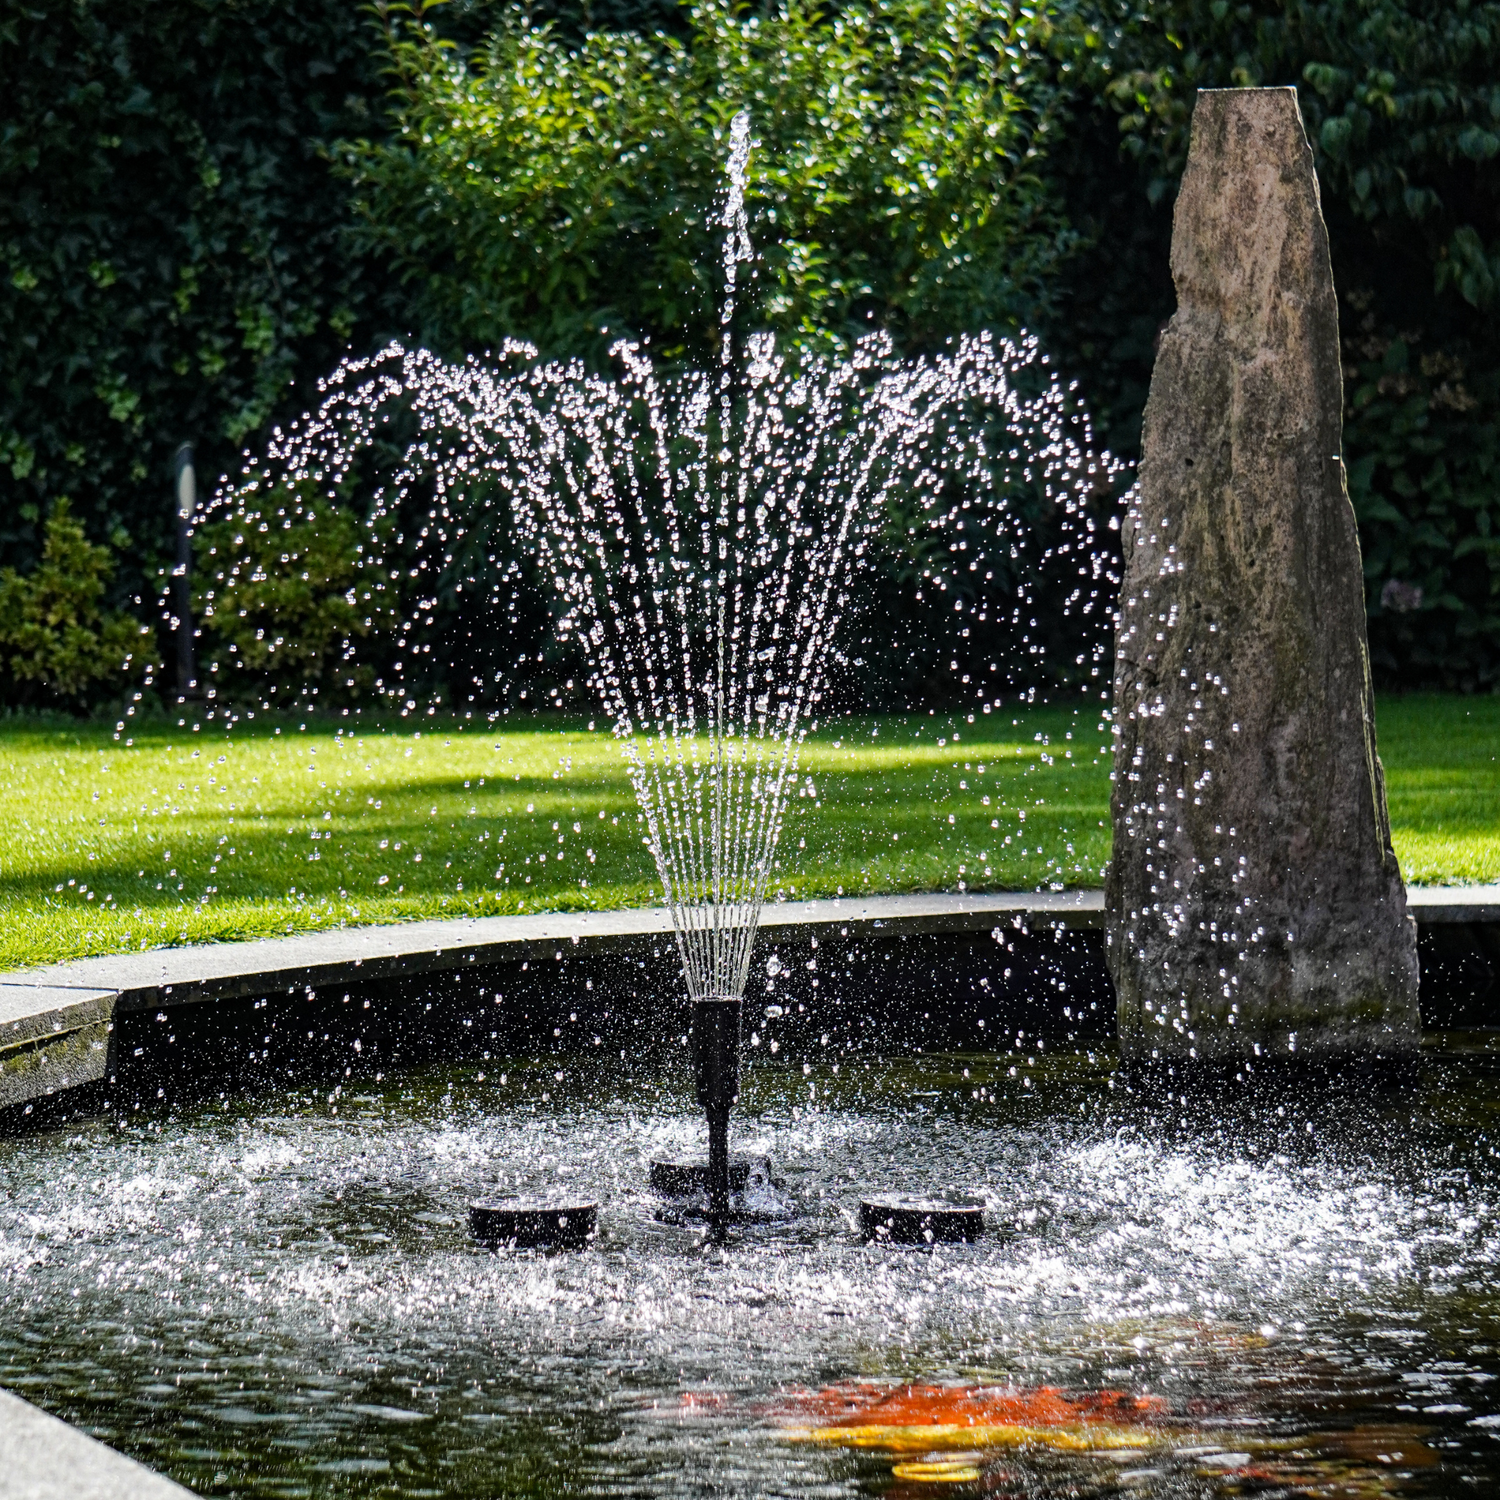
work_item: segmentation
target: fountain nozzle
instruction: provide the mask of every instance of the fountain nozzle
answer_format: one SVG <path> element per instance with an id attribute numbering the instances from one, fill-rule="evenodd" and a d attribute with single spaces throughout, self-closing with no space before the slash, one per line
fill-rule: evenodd
<path id="1" fill-rule="evenodd" d="M 713 996 L 695 1000 L 692 1005 L 692 1037 L 697 1101 L 706 1111 L 709 1130 L 708 1176 L 709 1220 L 721 1234 L 729 1216 L 730 1180 L 728 1142 L 729 1112 L 739 1094 L 739 1061 L 741 1001 L 736 998 Z"/>

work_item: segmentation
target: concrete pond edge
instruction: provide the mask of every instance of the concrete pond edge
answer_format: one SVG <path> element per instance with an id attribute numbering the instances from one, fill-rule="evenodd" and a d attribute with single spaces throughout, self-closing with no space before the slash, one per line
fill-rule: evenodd
<path id="1" fill-rule="evenodd" d="M 9 1500 L 188 1500 L 193 1493 L 11 1393 L 0 1389 L 0 1495 Z"/>
<path id="2" fill-rule="evenodd" d="M 0 1110 L 68 1091 L 104 1078 L 114 1020 L 129 1013 L 431 976 L 553 957 L 565 949 L 576 959 L 657 951 L 671 934 L 670 916 L 662 907 L 421 921 L 392 925 L 338 928 L 288 937 L 110 955 L 0 975 Z M 998 928 L 1099 931 L 1105 918 L 1102 891 L 887 895 L 771 903 L 762 917 L 762 933 L 770 941 L 932 935 L 980 935 Z M 1411 887 L 1409 906 L 1421 928 L 1461 925 L 1500 930 L 1500 884 L 1468 887 Z"/>

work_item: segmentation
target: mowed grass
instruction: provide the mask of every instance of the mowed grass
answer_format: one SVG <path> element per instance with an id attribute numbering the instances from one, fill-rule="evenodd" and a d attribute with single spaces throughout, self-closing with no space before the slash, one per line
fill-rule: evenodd
<path id="1" fill-rule="evenodd" d="M 1393 840 L 1405 879 L 1410 883 L 1439 885 L 1500 881 L 1500 696 L 1464 697 L 1425 694 L 1380 699 L 1377 706 L 1377 742 L 1385 770 Z"/>
<path id="2" fill-rule="evenodd" d="M 499 729 L 469 722 L 214 720 L 204 714 L 175 728 L 134 730 L 129 742 L 103 726 L 1 725 L 0 970 L 92 954 L 429 917 L 640 905 L 660 898 L 620 751 L 609 734 L 561 723 Z M 1096 713 L 1047 706 L 966 718 L 925 716 L 850 719 L 824 730 L 804 746 L 772 889 L 787 899 L 877 891 L 1030 889 L 1098 885 L 1108 856 L 1109 724 Z M 1409 880 L 1431 883 L 1500 880 L 1500 700 L 1428 696 L 1382 700 L 1379 727 L 1397 849 Z"/>

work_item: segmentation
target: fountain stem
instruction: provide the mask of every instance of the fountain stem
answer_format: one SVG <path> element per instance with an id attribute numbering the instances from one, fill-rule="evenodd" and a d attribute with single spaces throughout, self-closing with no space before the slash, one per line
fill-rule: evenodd
<path id="1" fill-rule="evenodd" d="M 706 1110 L 709 1132 L 708 1184 L 709 1218 L 716 1232 L 721 1235 L 728 1221 L 730 1196 L 728 1130 L 730 1109 L 738 1097 L 741 1000 L 714 995 L 692 1002 L 692 1033 L 697 1102 Z"/>
<path id="2" fill-rule="evenodd" d="M 708 1161 L 708 1214 L 710 1223 L 716 1234 L 722 1235 L 727 1225 L 730 1208 L 730 1181 L 728 1137 L 729 1105 L 707 1107 L 709 1138 Z"/>

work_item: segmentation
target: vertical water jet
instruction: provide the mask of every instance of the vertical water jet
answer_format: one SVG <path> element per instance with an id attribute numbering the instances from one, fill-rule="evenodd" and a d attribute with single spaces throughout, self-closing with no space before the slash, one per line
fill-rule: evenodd
<path id="1" fill-rule="evenodd" d="M 745 204 L 751 121 L 743 112 L 732 123 L 725 203 L 720 361 L 712 370 L 661 367 L 640 345 L 617 343 L 609 376 L 573 363 L 540 363 L 534 347 L 507 340 L 492 360 L 448 361 L 394 344 L 369 360 L 346 360 L 327 381 L 321 406 L 276 439 L 215 502 L 247 527 L 273 524 L 261 513 L 280 486 L 336 489 L 392 420 L 415 432 L 375 499 L 364 563 L 416 596 L 396 644 L 415 655 L 420 616 L 430 628 L 445 578 L 466 601 L 514 573 L 497 554 L 514 548 L 531 562 L 550 598 L 556 642 L 581 656 L 584 682 L 616 737 L 636 796 L 638 831 L 670 914 L 693 1028 L 697 1097 L 708 1118 L 710 1216 L 722 1228 L 737 1168 L 728 1151 L 728 1116 L 738 1096 L 740 1013 L 763 906 L 776 887 L 795 894 L 793 856 L 782 866 L 783 824 L 806 786 L 797 769 L 805 736 L 817 729 L 862 579 L 881 550 L 911 548 L 916 597 L 994 645 L 989 677 L 963 685 L 983 714 L 1036 672 L 1043 650 L 1034 613 L 1043 590 L 1058 590 L 1047 613 L 1078 625 L 1075 683 L 1092 698 L 1108 591 L 1118 578 L 1102 509 L 1119 467 L 1095 446 L 1087 415 L 1034 340 L 963 334 L 937 354 L 902 360 L 885 332 L 859 337 L 842 357 L 741 329 L 735 290 L 753 252 Z M 489 546 L 493 577 L 454 573 Z M 497 860 L 496 893 L 525 899 L 514 876 Z M 683 1163 L 665 1162 L 652 1178 L 680 1182 Z M 404 713 L 417 707 L 397 682 L 390 690 Z"/>

